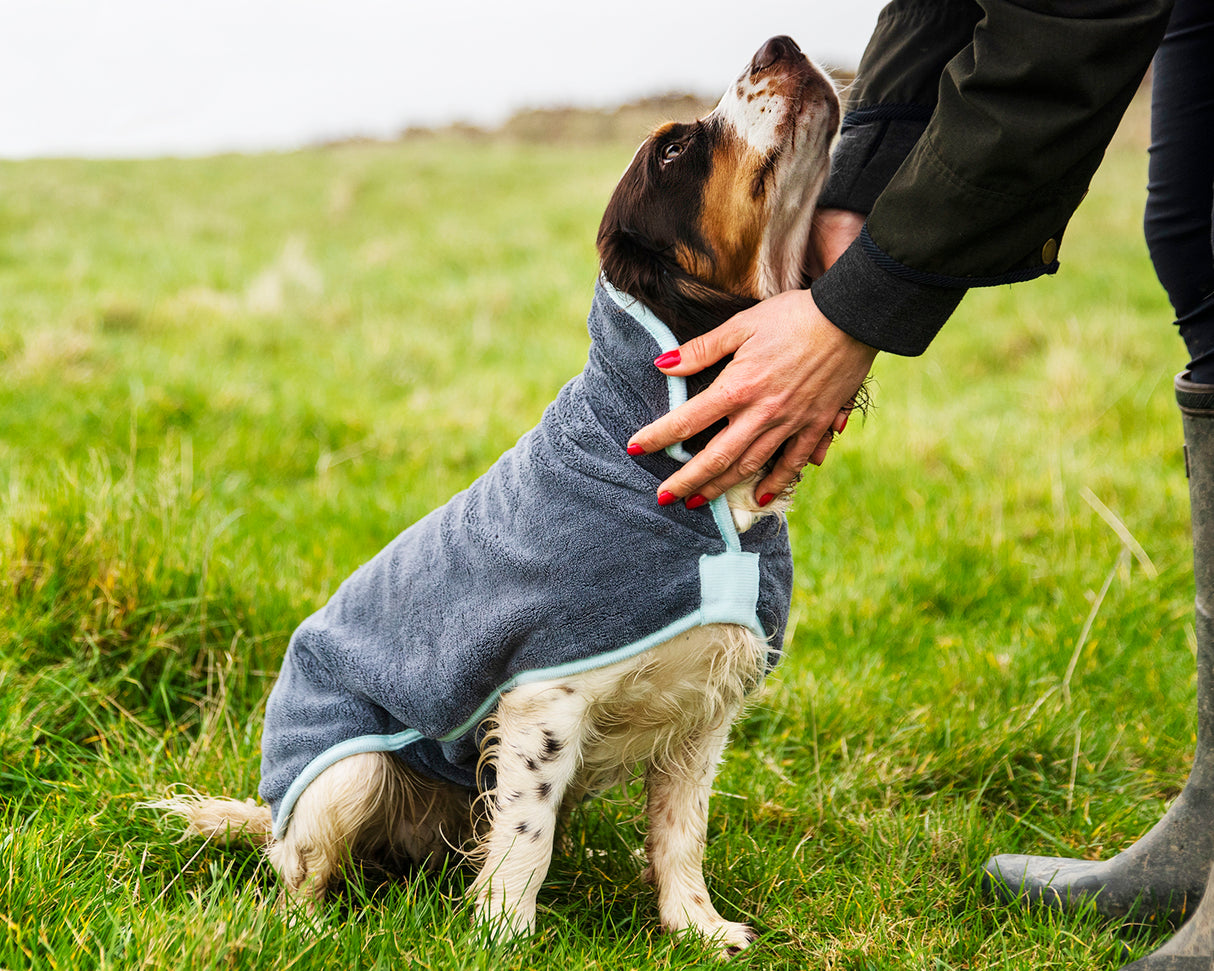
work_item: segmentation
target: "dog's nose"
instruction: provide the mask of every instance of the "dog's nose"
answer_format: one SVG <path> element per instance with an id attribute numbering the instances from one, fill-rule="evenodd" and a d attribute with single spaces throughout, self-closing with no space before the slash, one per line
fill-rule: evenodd
<path id="1" fill-rule="evenodd" d="M 757 52 L 751 62 L 751 74 L 758 73 L 782 61 L 802 54 L 798 45 L 788 36 L 781 35 L 769 39 Z"/>

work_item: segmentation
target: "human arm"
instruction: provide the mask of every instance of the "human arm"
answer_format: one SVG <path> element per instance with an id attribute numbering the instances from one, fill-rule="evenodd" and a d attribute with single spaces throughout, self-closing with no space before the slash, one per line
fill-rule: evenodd
<path id="1" fill-rule="evenodd" d="M 1085 3 L 903 0 L 887 6 L 863 61 L 853 109 L 848 113 L 822 205 L 868 215 L 862 231 L 813 284 L 812 295 L 781 295 L 724 324 L 726 336 L 701 338 L 706 352 L 686 354 L 679 374 L 711 362 L 707 356 L 716 350 L 760 362 L 769 359 L 766 345 L 750 354 L 748 343 L 776 344 L 769 332 L 788 327 L 802 340 L 826 339 L 824 349 L 802 349 L 764 375 L 727 367 L 711 388 L 633 438 L 651 451 L 703 426 L 701 419 L 728 417 L 730 424 L 692 461 L 658 488 L 680 498 L 697 493 L 711 498 L 748 476 L 779 447 L 773 429 L 789 428 L 790 388 L 821 399 L 794 407 L 811 419 L 796 432 L 778 474 L 758 485 L 757 497 L 791 480 L 789 462 L 821 453 L 818 443 L 836 419 L 840 380 L 850 381 L 861 356 L 857 348 L 839 357 L 840 340 L 823 322 L 871 349 L 911 355 L 922 353 L 969 287 L 1014 282 L 1055 271 L 1062 234 L 1150 60 L 1171 8 L 1168 0 L 1091 0 Z M 816 374 L 826 367 L 845 370 L 836 381 Z"/>

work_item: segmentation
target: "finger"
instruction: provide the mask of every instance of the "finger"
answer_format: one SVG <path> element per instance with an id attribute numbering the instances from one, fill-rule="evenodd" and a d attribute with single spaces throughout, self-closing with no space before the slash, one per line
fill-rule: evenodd
<path id="1" fill-rule="evenodd" d="M 824 434 L 812 452 L 807 463 L 816 466 L 820 466 L 825 459 L 827 451 L 833 441 L 835 433 L 833 429 Z"/>
<path id="2" fill-rule="evenodd" d="M 812 432 L 805 430 L 788 440 L 771 470 L 758 485 L 755 491 L 755 499 L 761 505 L 766 505 L 765 498 L 779 496 L 797 481 L 805 467 L 818 455 L 820 464 L 833 437 L 830 430 L 815 437 Z"/>
<path id="3" fill-rule="evenodd" d="M 749 336 L 750 331 L 737 315 L 714 329 L 691 339 L 673 350 L 660 355 L 653 362 L 664 373 L 677 376 L 686 376 L 696 373 L 736 352 Z"/>
<path id="4" fill-rule="evenodd" d="M 658 494 L 683 499 L 698 495 L 709 501 L 724 493 L 734 485 L 752 478 L 765 468 L 788 434 L 787 429 L 773 428 L 757 435 L 752 431 L 730 431 L 734 426 L 729 426 L 717 435 L 704 449 L 659 486 Z"/>
<path id="5" fill-rule="evenodd" d="M 815 466 L 819 466 L 825 461 L 826 453 L 836 435 L 841 434 L 846 428 L 853 406 L 849 405 L 838 413 L 830 428 L 824 435 L 810 456 L 808 462 Z"/>
<path id="6" fill-rule="evenodd" d="M 850 407 L 839 412 L 830 428 L 822 437 L 808 458 L 808 465 L 821 466 L 825 459 L 827 451 L 834 440 L 835 436 L 841 433 L 846 427 L 851 409 Z"/>
<path id="7" fill-rule="evenodd" d="M 658 491 L 668 503 L 697 495 L 709 501 L 739 483 L 758 475 L 779 451 L 781 457 L 773 466 L 776 475 L 773 481 L 756 492 L 756 498 L 769 494 L 778 495 L 799 477 L 806 464 L 821 464 L 836 432 L 845 428 L 852 407 L 850 403 L 837 412 L 830 426 L 822 429 L 820 425 L 795 432 L 786 424 L 770 424 L 755 420 L 744 421 L 732 416 L 730 424 L 715 436 L 705 449 L 659 487 Z M 725 415 L 732 415 L 733 408 L 732 403 L 723 410 Z M 729 394 L 722 392 L 722 401 L 729 400 Z"/>
<path id="8" fill-rule="evenodd" d="M 632 455 L 648 454 L 687 440 L 699 431 L 712 425 L 730 412 L 728 403 L 709 389 L 698 395 L 639 430 L 631 437 L 627 445 L 627 452 Z"/>

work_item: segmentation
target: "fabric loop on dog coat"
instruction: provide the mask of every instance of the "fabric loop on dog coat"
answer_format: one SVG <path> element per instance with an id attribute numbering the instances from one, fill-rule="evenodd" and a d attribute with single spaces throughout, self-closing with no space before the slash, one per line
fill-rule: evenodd
<path id="1" fill-rule="evenodd" d="M 407 529 L 341 585 L 330 601 L 295 630 L 265 713 L 260 794 L 273 811 L 276 837 L 283 837 L 295 802 L 312 780 L 341 758 L 361 752 L 393 751 L 422 774 L 471 788 L 477 786 L 478 730 L 503 693 L 521 684 L 564 677 L 624 660 L 697 626 L 724 623 L 744 625 L 769 644 L 768 671 L 778 662 L 790 601 L 792 569 L 786 525 L 780 516 L 764 517 L 739 537 L 723 496 L 698 510 L 656 504 L 656 487 L 688 454 L 681 448 L 633 459 L 624 450 L 631 434 L 687 398 L 684 379 L 664 376 L 652 364 L 657 355 L 678 345 L 672 334 L 646 307 L 600 280 L 588 322 L 592 341 L 586 369 L 562 389 L 539 423 L 467 489 Z"/>

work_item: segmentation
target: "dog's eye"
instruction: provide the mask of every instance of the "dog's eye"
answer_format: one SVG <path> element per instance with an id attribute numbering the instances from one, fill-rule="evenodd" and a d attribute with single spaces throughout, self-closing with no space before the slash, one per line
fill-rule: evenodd
<path id="1" fill-rule="evenodd" d="M 684 145 L 679 142 L 671 142 L 664 147 L 661 151 L 661 158 L 663 162 L 669 162 L 678 157 L 684 151 Z"/>

